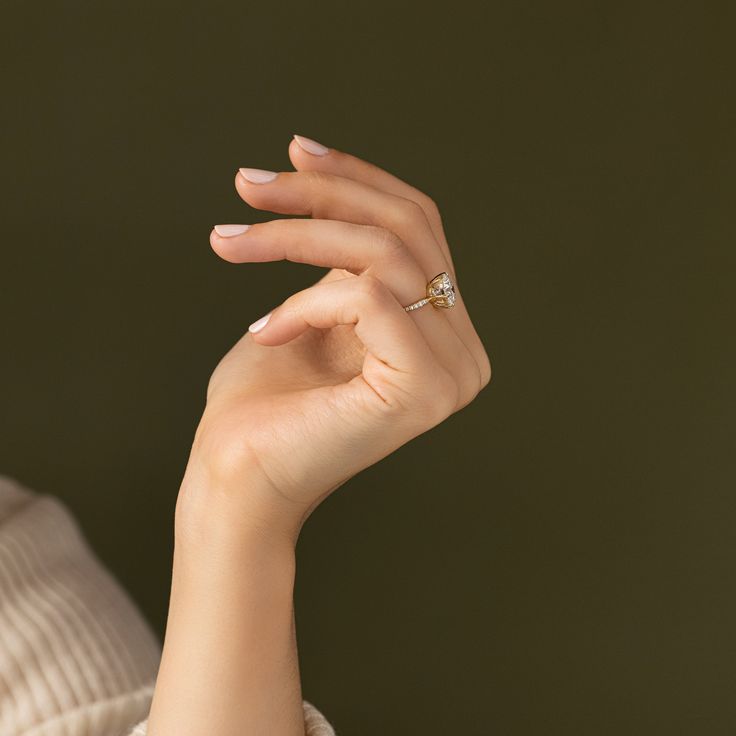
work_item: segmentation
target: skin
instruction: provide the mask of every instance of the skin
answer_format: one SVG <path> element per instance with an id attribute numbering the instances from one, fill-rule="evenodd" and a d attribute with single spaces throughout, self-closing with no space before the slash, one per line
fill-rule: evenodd
<path id="1" fill-rule="evenodd" d="M 171 599 L 162 659 L 148 724 L 149 736 L 241 735 L 304 736 L 304 727 L 293 609 L 296 541 L 303 523 L 320 502 L 351 477 L 467 405 L 491 379 L 489 358 L 466 310 L 437 207 L 428 196 L 376 166 L 334 149 L 315 156 L 293 140 L 288 149 L 294 172 L 280 172 L 272 182 L 255 184 L 236 174 L 236 192 L 253 208 L 303 217 L 256 224 L 240 236 L 222 237 L 213 229 L 209 242 L 219 256 L 234 263 L 290 260 L 328 267 L 323 279 L 278 304 L 260 332 L 248 332 L 218 364 L 208 386 L 207 403 L 195 437 L 177 501 Z M 408 313 L 402 308 L 424 295 L 428 279 L 446 270 L 456 286 L 457 303 L 451 310 L 426 306 Z"/>

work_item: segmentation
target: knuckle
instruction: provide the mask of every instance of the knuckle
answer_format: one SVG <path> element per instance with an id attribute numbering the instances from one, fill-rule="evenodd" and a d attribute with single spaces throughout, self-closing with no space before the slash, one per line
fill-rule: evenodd
<path id="1" fill-rule="evenodd" d="M 328 216 L 329 204 L 334 196 L 334 176 L 321 171 L 310 171 L 308 172 L 298 172 L 298 176 L 305 176 L 305 189 L 303 194 L 308 211 L 314 217 L 318 218 Z"/>
<path id="2" fill-rule="evenodd" d="M 308 186 L 317 192 L 322 191 L 329 187 L 333 180 L 331 175 L 321 171 L 311 171 L 307 172 L 300 172 L 305 176 Z"/>
<path id="3" fill-rule="evenodd" d="M 484 388 L 490 383 L 492 375 L 492 367 L 490 358 L 485 350 L 481 351 L 480 366 L 480 372 L 481 376 L 480 389 Z"/>
<path id="4" fill-rule="evenodd" d="M 473 359 L 463 366 L 462 373 L 462 379 L 459 385 L 457 409 L 463 408 L 472 402 L 476 397 L 480 391 L 481 387 L 480 372 L 478 363 Z"/>
<path id="5" fill-rule="evenodd" d="M 427 217 L 423 208 L 417 201 L 406 199 L 402 203 L 401 214 L 402 219 L 407 223 L 413 226 L 423 225 L 427 223 Z"/>
<path id="6" fill-rule="evenodd" d="M 490 381 L 491 371 L 490 361 L 485 351 L 481 349 L 480 353 L 471 353 L 460 368 L 462 375 L 462 379 L 460 383 L 459 400 L 459 404 L 458 409 L 466 406 L 472 402 Z"/>
<path id="7" fill-rule="evenodd" d="M 379 248 L 392 252 L 402 250 L 406 247 L 400 237 L 390 230 L 386 228 L 378 226 L 369 226 L 374 241 Z"/>
<path id="8" fill-rule="evenodd" d="M 460 401 L 460 388 L 458 383 L 452 375 L 443 368 L 439 368 L 428 383 L 424 396 L 420 412 L 432 426 L 438 424 L 455 412 Z"/>
<path id="9" fill-rule="evenodd" d="M 439 208 L 434 199 L 428 195 L 422 192 L 420 192 L 417 200 L 428 217 L 433 217 L 440 218 Z"/>
<path id="10" fill-rule="evenodd" d="M 406 261 L 410 255 L 408 248 L 402 239 L 395 233 L 387 228 L 379 227 L 373 227 L 373 237 L 376 250 L 380 251 L 384 259 L 394 262 L 401 263 Z"/>
<path id="11" fill-rule="evenodd" d="M 434 401 L 436 412 L 435 420 L 439 423 L 456 411 L 460 402 L 460 386 L 453 376 L 448 371 L 443 371 L 439 380 L 437 390 L 432 397 Z"/>

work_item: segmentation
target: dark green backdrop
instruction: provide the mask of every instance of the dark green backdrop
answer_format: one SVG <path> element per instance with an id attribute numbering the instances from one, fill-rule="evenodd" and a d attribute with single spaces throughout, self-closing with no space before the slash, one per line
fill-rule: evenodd
<path id="1" fill-rule="evenodd" d="M 4 2 L 2 28 L 3 133 L 0 470 L 64 500 L 73 508 L 95 547 L 161 631 L 167 602 L 173 504 L 211 368 L 254 318 L 318 277 L 320 270 L 288 263 L 234 266 L 219 261 L 207 244 L 212 224 L 270 218 L 243 205 L 232 188 L 237 166 L 283 169 L 291 133 L 298 132 L 372 160 L 431 193 L 443 212 L 465 299 L 494 364 L 494 379 L 474 404 L 347 484 L 311 518 L 300 542 L 297 606 L 305 695 L 326 711 L 341 735 L 410 734 L 723 734 L 736 732 L 734 352 L 735 187 L 734 10 L 698 3 L 449 3 L 247 2 Z"/>

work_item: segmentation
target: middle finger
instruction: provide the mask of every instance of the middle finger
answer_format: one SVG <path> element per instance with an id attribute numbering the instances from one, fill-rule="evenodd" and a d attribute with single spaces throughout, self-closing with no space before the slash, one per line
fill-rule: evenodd
<path id="1" fill-rule="evenodd" d="M 351 179 L 315 171 L 282 172 L 278 173 L 244 168 L 239 170 L 235 183 L 239 195 L 253 207 L 283 214 L 296 214 L 309 215 L 315 218 L 336 220 L 383 227 L 397 235 L 416 259 L 428 279 L 449 268 L 447 261 L 435 238 L 423 209 L 415 202 Z"/>

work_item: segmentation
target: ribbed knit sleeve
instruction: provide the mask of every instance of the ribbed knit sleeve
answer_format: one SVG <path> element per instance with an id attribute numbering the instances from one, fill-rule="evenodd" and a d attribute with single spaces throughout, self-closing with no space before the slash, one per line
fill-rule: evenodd
<path id="1" fill-rule="evenodd" d="M 143 736 L 161 652 L 158 640 L 134 603 L 89 547 L 73 518 L 62 504 L 53 497 L 34 494 L 9 479 L 0 477 L 0 735 L 14 736 Z M 306 736 L 335 736 L 332 727 L 315 707 L 304 700 L 305 728 Z"/>

